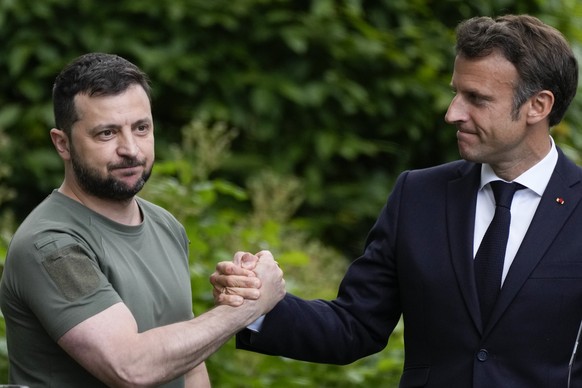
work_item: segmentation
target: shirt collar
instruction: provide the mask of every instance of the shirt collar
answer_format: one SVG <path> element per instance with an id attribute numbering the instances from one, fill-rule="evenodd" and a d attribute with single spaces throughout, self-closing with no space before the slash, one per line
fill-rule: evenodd
<path id="1" fill-rule="evenodd" d="M 530 189 L 541 197 L 549 181 L 558 160 L 558 153 L 554 141 L 550 135 L 551 148 L 548 154 L 541 160 L 514 180 L 516 182 Z M 492 181 L 497 180 L 501 180 L 494 172 L 489 164 L 482 164 L 481 173 L 481 178 L 480 191 L 486 185 Z"/>

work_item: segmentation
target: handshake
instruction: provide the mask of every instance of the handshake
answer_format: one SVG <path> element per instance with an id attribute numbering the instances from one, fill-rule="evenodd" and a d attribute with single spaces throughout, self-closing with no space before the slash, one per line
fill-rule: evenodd
<path id="1" fill-rule="evenodd" d="M 255 254 L 244 252 L 237 252 L 234 256 L 232 261 L 226 261 L 218 263 L 215 271 L 210 277 L 210 281 L 213 286 L 213 294 L 216 305 L 227 305 L 236 307 L 251 303 L 260 316 L 270 311 L 286 294 L 283 273 L 270 251 L 263 250 Z"/>

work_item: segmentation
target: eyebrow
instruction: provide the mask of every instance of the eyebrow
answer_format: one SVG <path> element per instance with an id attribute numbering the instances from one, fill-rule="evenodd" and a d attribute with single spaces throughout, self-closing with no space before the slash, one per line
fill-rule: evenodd
<path id="1" fill-rule="evenodd" d="M 118 130 L 123 126 L 116 124 L 100 124 L 96 126 L 91 128 L 90 128 L 89 132 L 92 133 L 96 133 L 105 130 Z M 143 118 L 136 121 L 131 124 L 132 129 L 137 127 L 143 124 L 150 124 L 152 123 L 151 119 L 147 118 Z"/>
<path id="2" fill-rule="evenodd" d="M 494 96 L 493 96 L 489 94 L 485 94 L 481 91 L 477 89 L 473 88 L 469 88 L 467 89 L 463 89 L 462 88 L 461 93 L 467 95 L 472 95 L 477 96 L 486 100 L 493 100 Z M 450 82 L 449 86 L 452 91 L 456 93 L 460 91 L 451 83 Z"/>
<path id="3" fill-rule="evenodd" d="M 151 119 L 146 117 L 136 121 L 137 122 L 132 123 L 132 128 L 138 127 L 139 126 L 143 124 L 152 124 L 152 120 Z"/>

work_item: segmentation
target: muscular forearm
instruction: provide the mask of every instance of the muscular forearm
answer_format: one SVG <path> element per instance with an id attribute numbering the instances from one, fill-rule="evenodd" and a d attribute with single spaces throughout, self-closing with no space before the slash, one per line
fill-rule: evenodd
<path id="1" fill-rule="evenodd" d="M 169 381 L 186 374 L 199 365 L 236 333 L 263 313 L 254 302 L 250 301 L 239 307 L 219 306 L 189 321 L 177 323 L 153 329 L 142 333 L 138 333 L 136 324 L 127 308 L 122 304 L 116 305 L 73 328 L 59 340 L 59 344 L 83 366 L 102 381 L 113 386 L 150 386 Z"/>
<path id="2" fill-rule="evenodd" d="M 145 379 L 152 382 L 170 380 L 189 371 L 200 364 L 216 351 L 235 334 L 254 320 L 258 316 L 245 306 L 237 308 L 226 306 L 219 306 L 189 321 L 163 327 L 140 334 L 143 347 L 136 355 L 141 356 L 141 361 L 134 365 L 137 375 L 150 376 Z M 152 352 L 151 348 L 160 350 Z"/>

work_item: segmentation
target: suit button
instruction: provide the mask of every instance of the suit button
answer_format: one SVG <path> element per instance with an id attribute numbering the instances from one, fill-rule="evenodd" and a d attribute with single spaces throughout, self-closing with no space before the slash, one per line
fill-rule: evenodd
<path id="1" fill-rule="evenodd" d="M 477 358 L 478 360 L 483 362 L 487 360 L 488 358 L 488 351 L 485 349 L 480 349 L 477 354 Z"/>

